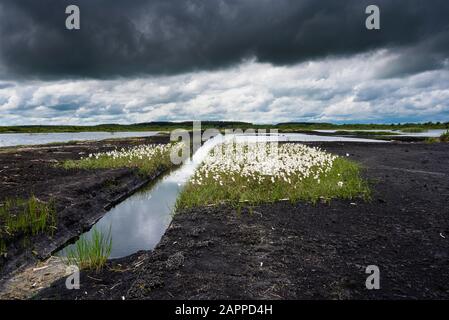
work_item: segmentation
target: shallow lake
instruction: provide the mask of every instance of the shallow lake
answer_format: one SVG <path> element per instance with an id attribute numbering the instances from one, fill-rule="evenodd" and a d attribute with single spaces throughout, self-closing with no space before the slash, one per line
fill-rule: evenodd
<path id="1" fill-rule="evenodd" d="M 302 134 L 281 134 L 277 136 L 252 136 L 248 135 L 230 136 L 218 136 L 204 143 L 202 147 L 198 149 L 192 158 L 185 162 L 182 166 L 161 178 L 151 185 L 130 197 L 113 208 L 95 224 L 93 228 L 82 236 L 90 238 L 94 229 L 106 234 L 110 231 L 112 239 L 112 250 L 110 258 L 120 258 L 134 253 L 140 250 L 152 250 L 159 242 L 171 222 L 176 200 L 183 186 L 193 174 L 195 170 L 214 146 L 228 139 L 235 139 L 240 142 L 249 141 L 253 142 L 270 141 L 293 141 L 297 142 L 306 141 L 335 141 L 364 142 L 387 143 L 384 141 L 364 139 L 326 136 L 318 136 Z M 65 248 L 73 248 L 74 243 Z M 64 256 L 66 251 L 58 253 Z"/>
<path id="2" fill-rule="evenodd" d="M 82 141 L 95 140 L 95 141 L 108 139 L 153 136 L 159 133 L 157 132 L 75 132 L 73 133 L 12 133 L 0 134 L 0 147 L 6 147 L 24 145 L 36 145 L 52 143 L 60 143 L 72 141 Z"/>
<path id="3" fill-rule="evenodd" d="M 336 133 L 337 131 L 358 132 L 389 132 L 393 134 L 391 135 L 398 135 L 410 137 L 439 137 L 448 130 L 442 129 L 433 129 L 423 132 L 411 133 L 398 131 L 390 130 L 313 130 L 313 131 L 325 133 Z"/>

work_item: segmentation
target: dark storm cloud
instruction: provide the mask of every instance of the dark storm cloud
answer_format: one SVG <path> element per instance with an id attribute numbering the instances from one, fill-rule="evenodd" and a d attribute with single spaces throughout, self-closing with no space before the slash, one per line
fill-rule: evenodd
<path id="1" fill-rule="evenodd" d="M 379 48 L 391 48 L 397 51 L 397 59 L 391 67 L 379 71 L 379 77 L 393 77 L 442 67 L 449 51 L 449 2 L 445 0 L 424 1 L 420 0 L 349 0 L 343 1 L 323 0 L 134 0 L 0 0 L 0 62 L 4 78 L 36 76 L 42 78 L 86 77 L 107 78 L 115 76 L 135 76 L 153 74 L 170 74 L 196 70 L 214 69 L 229 66 L 249 57 L 255 57 L 258 61 L 276 64 L 290 64 L 331 55 L 349 55 Z M 76 3 L 81 9 L 81 31 L 69 31 L 65 29 L 65 6 Z M 365 6 L 375 3 L 381 8 L 381 31 L 368 31 L 365 27 Z"/>

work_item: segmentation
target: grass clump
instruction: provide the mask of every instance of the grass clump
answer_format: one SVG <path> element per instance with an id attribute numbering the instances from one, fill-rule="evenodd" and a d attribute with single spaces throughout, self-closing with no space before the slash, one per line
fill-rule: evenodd
<path id="1" fill-rule="evenodd" d="M 431 137 L 426 139 L 425 142 L 430 144 L 442 142 L 449 142 L 449 130 L 445 132 L 439 137 Z"/>
<path id="2" fill-rule="evenodd" d="M 84 234 L 76 243 L 65 250 L 68 265 L 77 265 L 80 269 L 100 271 L 106 263 L 110 255 L 112 247 L 112 240 L 111 231 L 105 234 L 95 229 L 93 229 L 90 239 Z"/>
<path id="3" fill-rule="evenodd" d="M 300 200 L 309 201 L 315 203 L 320 200 L 329 201 L 335 198 L 352 199 L 358 196 L 368 200 L 370 196 L 370 190 L 366 181 L 361 178 L 359 165 L 342 157 L 338 157 L 314 148 L 298 144 L 288 143 L 279 145 L 279 150 L 276 156 L 268 151 L 268 146 L 263 147 L 258 151 L 251 151 L 251 147 L 245 147 L 240 151 L 228 154 L 218 160 L 207 158 L 188 183 L 178 198 L 176 208 L 181 209 L 216 204 L 225 202 L 238 206 L 242 201 L 251 205 L 288 199 L 293 202 Z"/>
<path id="4" fill-rule="evenodd" d="M 447 131 L 440 136 L 440 141 L 443 142 L 449 142 L 449 130 Z"/>
<path id="5" fill-rule="evenodd" d="M 56 212 L 53 200 L 47 203 L 41 201 L 34 196 L 33 196 L 28 199 L 7 199 L 0 208 L 0 219 L 2 222 L 2 234 L 14 235 L 20 233 L 33 236 L 41 233 L 48 232 L 52 233 L 56 227 Z"/>
<path id="6" fill-rule="evenodd" d="M 170 153 L 175 144 L 168 144 L 166 145 L 144 145 L 128 149 L 115 150 L 108 152 L 92 154 L 85 158 L 78 160 L 68 160 L 63 163 L 63 167 L 67 169 L 108 169 L 128 167 L 131 168 L 137 168 L 142 174 L 151 175 L 162 169 L 167 169 L 173 166 L 170 160 Z"/>
<path id="7" fill-rule="evenodd" d="M 6 245 L 4 241 L 0 239 L 0 256 L 3 255 L 5 255 L 7 253 L 7 249 Z"/>
<path id="8" fill-rule="evenodd" d="M 401 132 L 408 133 L 423 133 L 428 131 L 428 129 L 420 127 L 407 127 L 409 128 L 404 128 L 400 129 Z"/>
<path id="9" fill-rule="evenodd" d="M 425 143 L 430 144 L 439 143 L 440 141 L 440 139 L 435 137 L 430 137 L 425 139 Z"/>
<path id="10" fill-rule="evenodd" d="M 18 236 L 24 236 L 26 240 L 30 236 L 35 236 L 44 233 L 53 234 L 56 228 L 56 212 L 54 204 L 52 200 L 47 203 L 41 201 L 34 196 L 33 196 L 28 199 L 7 199 L 0 206 L 0 255 L 7 253 L 7 243 Z"/>

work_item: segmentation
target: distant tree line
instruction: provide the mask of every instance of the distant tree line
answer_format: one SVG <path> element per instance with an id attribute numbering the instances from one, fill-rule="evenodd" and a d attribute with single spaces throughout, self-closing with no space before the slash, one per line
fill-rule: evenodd
<path id="1" fill-rule="evenodd" d="M 253 124 L 248 122 L 230 121 L 201 121 L 202 129 L 212 128 L 223 129 L 234 129 L 238 128 L 245 129 L 251 128 L 260 129 L 278 129 L 281 131 L 292 131 L 296 130 L 300 131 L 315 130 L 369 130 L 384 129 L 401 130 L 405 129 L 414 131 L 433 129 L 449 129 L 449 122 L 404 123 L 380 124 L 338 124 L 314 122 L 289 122 L 274 124 Z M 178 128 L 187 129 L 192 129 L 193 121 L 174 122 L 164 121 L 158 121 L 156 122 L 150 122 L 125 125 L 121 124 L 103 124 L 90 126 L 40 125 L 8 126 L 0 126 L 0 133 L 36 133 L 59 132 L 97 132 L 102 131 L 109 132 L 132 131 L 170 131 Z"/>

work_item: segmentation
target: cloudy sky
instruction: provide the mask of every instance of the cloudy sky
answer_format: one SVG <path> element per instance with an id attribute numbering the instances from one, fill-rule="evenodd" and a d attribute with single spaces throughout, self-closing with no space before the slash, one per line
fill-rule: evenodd
<path id="1" fill-rule="evenodd" d="M 261 123 L 275 123 L 287 121 L 366 122 L 449 121 L 449 1 L 442 0 L 153 0 L 0 0 L 0 125 L 129 123 L 168 120 L 237 120 Z M 365 8 L 372 3 L 378 5 L 381 11 L 381 30 L 366 30 L 365 25 Z M 79 5 L 81 13 L 81 30 L 67 30 L 65 8 L 71 4 Z"/>

